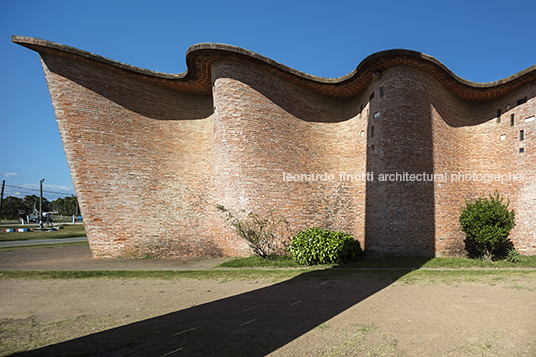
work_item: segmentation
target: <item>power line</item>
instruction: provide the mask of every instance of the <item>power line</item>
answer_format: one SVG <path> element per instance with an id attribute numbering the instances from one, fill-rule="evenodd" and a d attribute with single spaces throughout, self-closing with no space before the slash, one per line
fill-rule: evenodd
<path id="1" fill-rule="evenodd" d="M 23 187 L 11 185 L 6 184 L 5 186 L 8 187 L 16 188 L 31 191 L 35 191 L 40 192 L 40 190 L 38 189 L 34 189 Z M 58 192 L 51 191 L 47 191 L 43 190 L 43 192 L 57 194 L 72 195 L 72 193 Z"/>

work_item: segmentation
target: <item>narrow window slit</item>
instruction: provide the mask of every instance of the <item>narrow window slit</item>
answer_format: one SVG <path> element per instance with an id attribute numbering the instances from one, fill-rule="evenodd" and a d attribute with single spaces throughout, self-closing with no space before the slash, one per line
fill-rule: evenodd
<path id="1" fill-rule="evenodd" d="M 527 97 L 525 97 L 523 98 L 518 100 L 516 105 L 520 105 L 526 103 L 527 101 Z"/>

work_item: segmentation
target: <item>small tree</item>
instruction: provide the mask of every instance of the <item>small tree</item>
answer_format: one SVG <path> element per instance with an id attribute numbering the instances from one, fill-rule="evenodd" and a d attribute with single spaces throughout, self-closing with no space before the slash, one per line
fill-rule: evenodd
<path id="1" fill-rule="evenodd" d="M 288 222 L 282 217 L 276 217 L 272 211 L 264 216 L 261 216 L 255 213 L 242 210 L 238 212 L 233 212 L 222 205 L 217 205 L 216 208 L 225 214 L 225 218 L 229 226 L 236 232 L 238 236 L 246 240 L 253 251 L 254 255 L 267 259 L 274 255 L 279 255 L 284 254 L 290 237 L 285 237 L 285 233 L 289 232 Z"/>
<path id="2" fill-rule="evenodd" d="M 494 195 L 490 194 L 489 198 L 485 197 L 480 197 L 475 200 L 467 201 L 459 218 L 461 229 L 466 235 L 466 249 L 470 256 L 480 256 L 489 259 L 499 256 L 501 252 L 508 244 L 513 247 L 508 238 L 510 231 L 515 225 L 515 214 L 514 210 L 508 210 L 509 202 L 504 200 L 496 190 Z"/>

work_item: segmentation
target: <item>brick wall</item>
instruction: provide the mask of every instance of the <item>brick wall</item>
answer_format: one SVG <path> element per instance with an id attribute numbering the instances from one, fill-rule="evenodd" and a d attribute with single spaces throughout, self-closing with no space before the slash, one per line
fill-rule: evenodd
<path id="1" fill-rule="evenodd" d="M 536 176 L 535 167 L 536 154 L 534 149 L 535 141 L 534 135 L 536 127 L 533 122 L 525 122 L 526 118 L 533 116 L 536 112 L 536 86 L 533 82 L 497 99 L 479 103 L 465 102 L 453 96 L 438 85 L 433 92 L 442 94 L 433 100 L 434 163 L 436 172 L 446 172 L 450 174 L 458 174 L 454 182 L 449 178 L 448 183 L 436 182 L 436 242 L 439 249 L 438 255 L 458 255 L 463 253 L 463 232 L 455 228 L 463 201 L 492 193 L 496 190 L 510 201 L 510 208 L 515 209 L 517 225 L 510 236 L 517 250 L 523 253 L 532 254 L 536 253 L 535 237 L 536 227 L 534 217 L 536 217 L 535 182 Z M 527 97 L 527 103 L 516 106 L 517 100 Z M 519 140 L 519 130 L 524 130 L 524 141 Z M 500 123 L 496 118 L 501 110 Z M 502 180 L 496 180 L 499 174 Z M 524 152 L 520 153 L 520 147 Z"/>
<path id="2" fill-rule="evenodd" d="M 133 256 L 157 250 L 169 256 L 248 256 L 248 246 L 232 233 L 215 207 L 218 203 L 235 210 L 244 209 L 261 213 L 273 210 L 287 218 L 294 233 L 313 225 L 352 233 L 372 254 L 447 256 L 463 254 L 463 233 L 459 230 L 458 218 L 463 201 L 498 190 L 510 200 L 510 207 L 516 211 L 517 225 L 510 236 L 521 254 L 536 254 L 536 121 L 525 120 L 536 115 L 536 70 L 532 68 L 498 83 L 476 85 L 455 77 L 436 60 L 411 51 L 389 51 L 368 57 L 352 74 L 338 80 L 322 79 L 302 74 L 242 49 L 214 45 L 189 51 L 187 58 L 189 69 L 184 75 L 165 75 L 137 69 L 58 44 L 18 37 L 15 41 L 39 51 L 93 254 L 97 257 Z M 506 175 L 506 182 L 492 179 L 498 175 Z"/>
<path id="3" fill-rule="evenodd" d="M 129 256 L 156 246 L 172 246 L 183 255 L 205 255 L 218 254 L 221 250 L 214 237 L 208 235 L 211 217 L 206 208 L 211 202 L 213 130 L 212 101 L 209 96 L 193 96 L 149 84 L 116 71 L 101 68 L 58 56 L 42 55 L 44 68 L 74 184 L 93 254 L 100 257 Z"/>

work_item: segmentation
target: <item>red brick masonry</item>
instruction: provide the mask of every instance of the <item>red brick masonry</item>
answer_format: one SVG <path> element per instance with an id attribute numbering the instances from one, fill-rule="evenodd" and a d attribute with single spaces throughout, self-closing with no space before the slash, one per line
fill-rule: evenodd
<path id="1" fill-rule="evenodd" d="M 369 252 L 377 254 L 447 256 L 463 254 L 463 235 L 457 222 L 463 201 L 496 190 L 508 198 L 516 214 L 517 224 L 510 237 L 521 254 L 536 254 L 536 65 L 497 82 L 473 83 L 458 77 L 436 59 L 412 50 L 388 50 L 366 57 L 352 73 L 332 80 L 302 73 L 244 49 L 221 44 L 202 44 L 191 47 L 186 53 L 187 71 L 180 74 L 166 74 L 137 68 L 67 46 L 35 38 L 14 36 L 12 41 L 39 52 L 94 257 L 130 256 L 158 246 L 177 256 L 249 255 L 247 245 L 230 232 L 215 206 L 220 203 L 229 208 L 263 212 L 274 209 L 289 219 L 294 232 L 314 225 L 352 233 Z"/>

